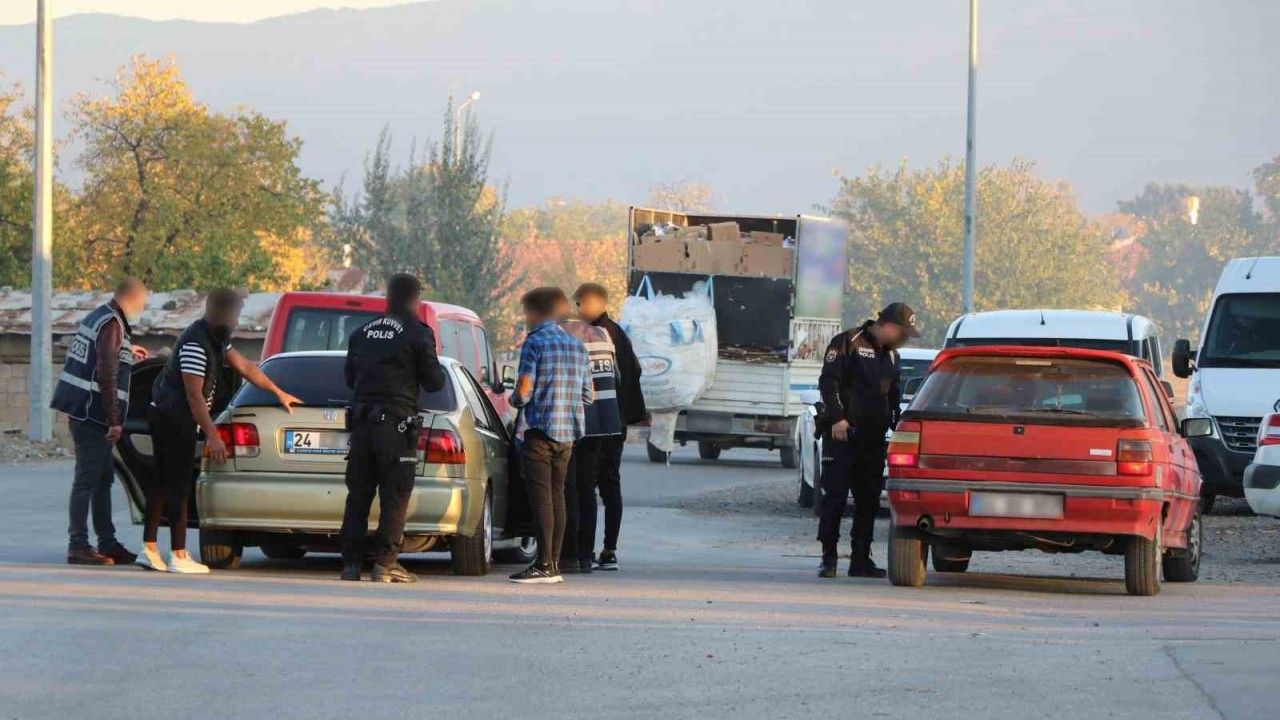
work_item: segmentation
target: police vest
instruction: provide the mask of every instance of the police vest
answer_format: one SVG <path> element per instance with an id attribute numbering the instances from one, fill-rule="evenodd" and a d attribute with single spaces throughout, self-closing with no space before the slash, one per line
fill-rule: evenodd
<path id="1" fill-rule="evenodd" d="M 119 417 L 123 420 L 127 415 L 131 374 L 133 359 L 130 326 L 111 304 L 104 304 L 89 313 L 82 321 L 70 342 L 63 368 L 54 391 L 51 407 L 78 420 L 90 420 L 105 425 L 107 417 L 97 375 L 97 343 L 99 333 L 105 324 L 114 319 L 121 325 L 121 342 L 117 370 L 117 397 L 113 399 L 119 406 Z"/>
<path id="2" fill-rule="evenodd" d="M 589 354 L 595 401 L 584 407 L 585 436 L 619 435 L 622 431 L 621 416 L 617 392 L 617 365 L 615 348 L 606 330 L 576 319 L 570 319 L 560 322 L 561 328 L 581 341 Z"/>
<path id="3" fill-rule="evenodd" d="M 220 343 L 214 338 L 208 322 L 203 318 L 191 324 L 176 341 L 173 351 L 163 368 L 154 381 L 152 391 L 152 405 L 163 414 L 176 420 L 195 422 L 186 395 L 180 357 L 182 346 L 193 342 L 201 347 L 207 360 L 202 385 L 202 395 L 208 407 L 212 405 L 219 375 L 224 364 L 229 343 Z"/>

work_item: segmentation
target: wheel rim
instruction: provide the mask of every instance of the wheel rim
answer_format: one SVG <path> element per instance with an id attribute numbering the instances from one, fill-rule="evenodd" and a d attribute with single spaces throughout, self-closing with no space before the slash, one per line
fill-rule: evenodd
<path id="1" fill-rule="evenodd" d="M 1201 518 L 1199 512 L 1193 516 L 1191 525 L 1188 530 L 1188 548 L 1189 561 L 1193 571 L 1198 571 L 1198 567 L 1200 563 L 1202 546 L 1202 537 Z"/>
<path id="2" fill-rule="evenodd" d="M 483 555 L 486 562 L 490 560 L 492 556 L 493 545 L 492 532 L 492 512 L 490 495 L 486 493 L 482 522 L 483 526 L 482 530 L 483 534 Z"/>

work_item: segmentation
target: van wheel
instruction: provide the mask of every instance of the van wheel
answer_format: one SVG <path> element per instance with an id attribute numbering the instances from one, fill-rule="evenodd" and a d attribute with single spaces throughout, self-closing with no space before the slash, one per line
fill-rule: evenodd
<path id="1" fill-rule="evenodd" d="M 1166 550 L 1162 565 L 1165 579 L 1170 582 L 1192 582 L 1197 581 L 1202 551 L 1202 529 L 1201 514 L 1198 509 L 1194 514 L 1187 528 L 1187 547 L 1183 548 Z"/>
<path id="2" fill-rule="evenodd" d="M 928 552 L 928 546 L 918 532 L 911 528 L 894 526 L 891 530 L 889 541 L 889 549 L 888 576 L 891 583 L 896 586 L 920 587 L 924 584 L 926 572 L 925 562 Z"/>
<path id="3" fill-rule="evenodd" d="M 934 543 L 931 549 L 931 560 L 933 568 L 936 572 L 959 573 L 967 572 L 971 558 L 971 550 L 966 546 L 944 543 Z"/>
<path id="4" fill-rule="evenodd" d="M 719 458 L 721 453 L 721 447 L 712 442 L 706 441 L 698 441 L 698 450 L 700 458 L 706 460 L 715 460 Z"/>
<path id="5" fill-rule="evenodd" d="M 646 441 L 646 446 L 648 458 L 651 463 L 665 464 L 669 461 L 670 453 L 666 451 L 661 450 L 650 443 Z"/>
<path id="6" fill-rule="evenodd" d="M 1160 591 L 1160 581 L 1161 557 L 1158 540 L 1149 540 L 1140 536 L 1134 536 L 1129 539 L 1125 552 L 1125 583 L 1128 594 L 1139 596 L 1154 596 Z"/>
<path id="7" fill-rule="evenodd" d="M 481 523 L 475 535 L 470 537 L 458 535 L 451 540 L 451 557 L 454 574 L 466 576 L 482 576 L 488 574 L 492 556 L 493 519 L 491 494 L 486 487 Z"/>
<path id="8" fill-rule="evenodd" d="M 1199 504 L 1201 514 L 1206 515 L 1211 514 L 1211 513 L 1216 502 L 1217 494 L 1212 492 L 1202 492 Z"/>
<path id="9" fill-rule="evenodd" d="M 786 469 L 796 469 L 798 466 L 798 456 L 797 449 L 792 446 L 780 447 L 780 459 L 782 467 Z"/>
<path id="10" fill-rule="evenodd" d="M 240 539 L 235 533 L 213 530 L 201 530 L 199 534 L 200 538 L 200 556 L 203 563 L 213 569 L 234 569 L 240 566 L 243 549 Z"/>

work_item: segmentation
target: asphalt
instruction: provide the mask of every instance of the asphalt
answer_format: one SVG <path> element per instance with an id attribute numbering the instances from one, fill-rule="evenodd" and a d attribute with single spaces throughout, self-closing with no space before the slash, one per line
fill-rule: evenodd
<path id="1" fill-rule="evenodd" d="M 336 557 L 273 562 L 251 551 L 241 569 L 199 577 L 168 576 L 132 568 L 92 569 L 63 565 L 69 463 L 0 466 L 0 718 L 391 718 L 470 717 L 569 718 L 1058 717 L 1275 718 L 1280 692 L 1280 586 L 1251 582 L 1168 585 L 1157 598 L 1127 598 L 1112 565 L 1086 564 L 1080 572 L 1022 556 L 994 556 L 966 575 L 932 575 L 924 589 L 900 589 L 875 580 L 817 580 L 801 516 L 700 513 L 679 509 L 682 499 L 791 478 L 765 453 L 728 453 L 713 466 L 684 450 L 667 466 L 651 465 L 629 450 L 623 484 L 629 502 L 620 551 L 622 571 L 572 577 L 561 586 L 523 587 L 506 583 L 504 572 L 477 579 L 451 576 L 442 557 L 410 558 L 406 564 L 426 577 L 413 587 L 338 582 Z M 116 492 L 120 536 L 136 548 L 139 536 Z"/>

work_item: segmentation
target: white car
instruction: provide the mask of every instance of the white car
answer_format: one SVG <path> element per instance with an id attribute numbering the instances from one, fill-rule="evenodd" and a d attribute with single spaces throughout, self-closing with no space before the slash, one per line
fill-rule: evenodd
<path id="1" fill-rule="evenodd" d="M 1247 467 L 1243 476 L 1244 493 L 1251 508 L 1256 514 L 1280 517 L 1280 400 L 1276 400 L 1276 412 L 1263 419 L 1257 438 L 1257 447 L 1252 462 Z"/>
<path id="2" fill-rule="evenodd" d="M 797 502 L 803 507 L 812 507 L 817 509 L 822 492 L 818 479 L 820 475 L 822 446 L 822 438 L 815 438 L 816 419 L 817 415 L 815 406 L 821 399 L 818 390 L 807 390 L 801 396 L 807 406 L 798 418 L 796 445 L 798 449 L 799 486 Z M 935 349 L 904 348 L 899 351 L 900 386 L 902 390 L 901 408 L 905 409 L 915 389 L 923 379 L 939 351 Z"/>

